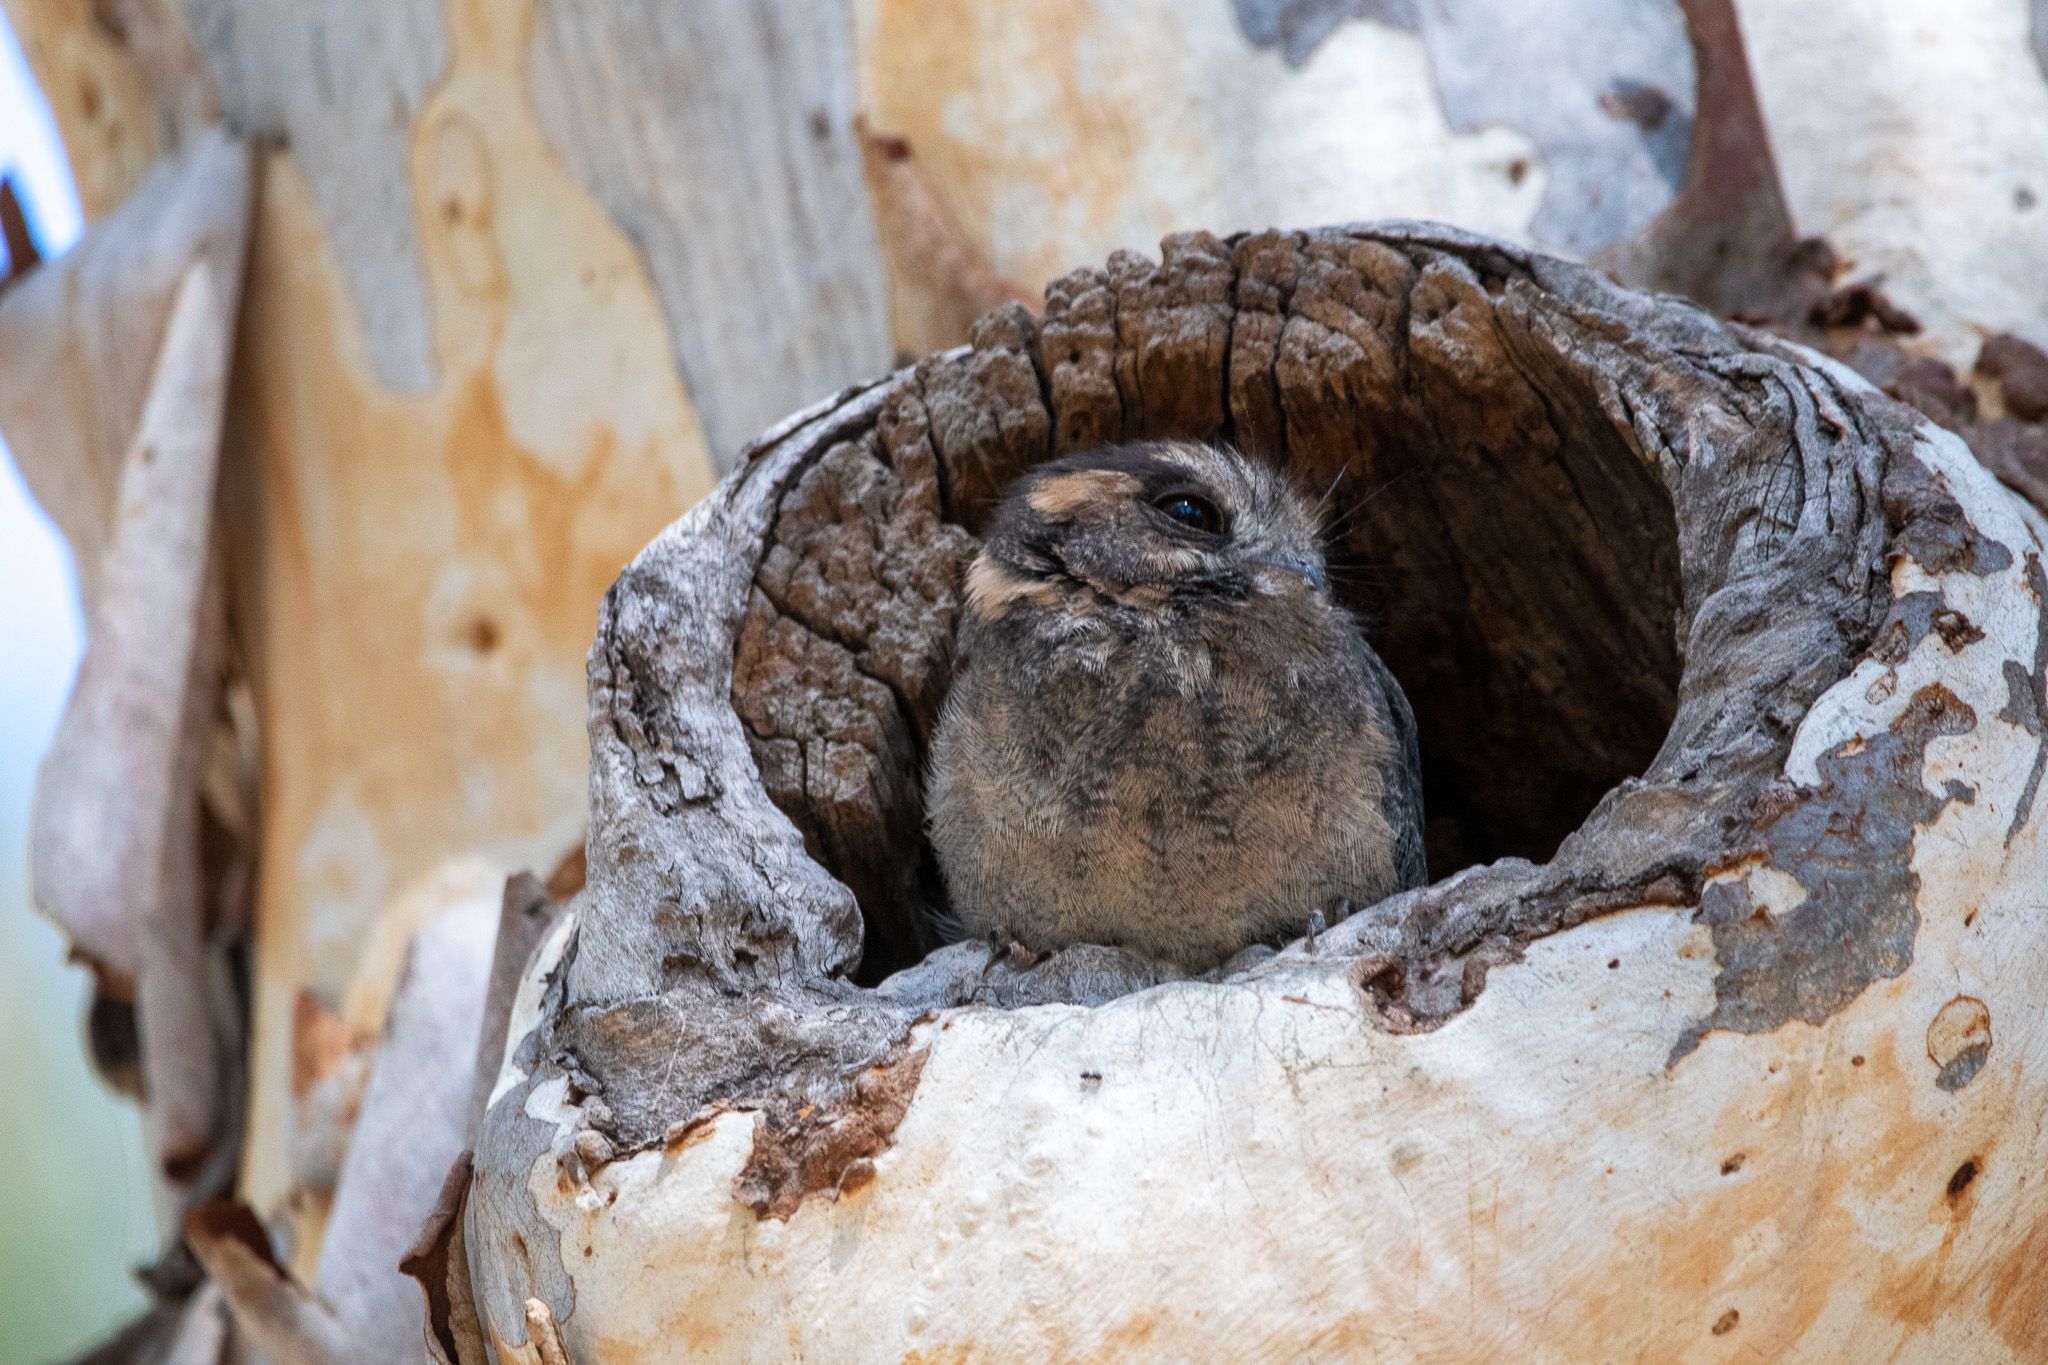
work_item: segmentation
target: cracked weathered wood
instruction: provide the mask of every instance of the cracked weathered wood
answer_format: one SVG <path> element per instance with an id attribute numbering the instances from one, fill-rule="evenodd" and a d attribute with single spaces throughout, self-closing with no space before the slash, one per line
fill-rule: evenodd
<path id="1" fill-rule="evenodd" d="M 1918 1192 L 1902 1205 L 1854 1183 L 1881 1158 L 1969 1228 L 1951 1275 L 2024 1275 L 2033 1148 L 1985 1156 L 2032 1094 L 2033 1040 L 1989 1022 L 2022 1007 L 2039 928 L 2021 903 L 2045 856 L 2024 792 L 2040 751 L 2041 527 L 1943 435 L 1810 354 L 1558 262 L 1440 228 L 1391 226 L 1168 240 L 1161 263 L 1125 254 L 1052 285 L 1043 324 L 1014 309 L 984 317 L 971 345 L 839 396 L 767 433 L 721 488 L 636 558 L 608 596 L 591 656 L 592 817 L 587 888 L 539 955 L 482 1130 L 462 1229 L 484 1332 L 516 1349 L 537 1297 L 573 1358 L 748 1350 L 755 1324 L 795 1321 L 801 1349 L 852 1355 L 959 1349 L 989 1357 L 1361 1349 L 1373 1330 L 1476 1359 L 1506 1341 L 1568 1359 L 1617 1346 L 1671 1357 L 1719 1331 L 1780 1357 L 1854 1341 L 1926 1360 L 1993 1350 L 2043 1313 L 2039 1294 L 1952 1295 L 1915 1318 L 1864 1267 L 1893 1243 L 1869 1221 L 1900 1217 L 1909 1274 L 1935 1274 Z M 916 956 L 915 917 L 930 904 L 915 773 L 943 685 L 958 573 L 992 497 L 1029 464 L 1083 443 L 1132 436 L 1226 437 L 1346 500 L 1338 565 L 1421 722 L 1438 880 L 1304 942 L 1186 983 L 1117 951 L 1076 948 L 1032 969 L 963 944 L 868 989 L 857 983 Z M 787 1316 L 826 1285 L 846 1237 L 860 1240 L 863 1292 L 904 1312 Z M 1926 998 L 1972 998 L 1927 1038 L 1928 1074 L 1913 1069 Z M 1759 1237 L 1782 1253 L 1700 1267 L 1697 1257 Z M 1800 1305 L 1844 1283 L 1858 1288 L 1827 1320 Z M 1597 1312 L 1596 1292 L 1635 1283 L 1628 1313 Z M 1781 1072 L 1841 1079 L 1785 1092 L 1758 1079 Z"/>

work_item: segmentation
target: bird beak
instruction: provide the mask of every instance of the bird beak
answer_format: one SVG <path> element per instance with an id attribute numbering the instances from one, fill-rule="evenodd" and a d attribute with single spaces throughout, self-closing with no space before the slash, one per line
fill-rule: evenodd
<path id="1" fill-rule="evenodd" d="M 1327 592 L 1328 585 L 1323 565 L 1312 557 L 1287 555 L 1283 554 L 1269 557 L 1253 557 L 1252 562 L 1279 569 L 1298 576 L 1308 582 L 1317 592 Z"/>

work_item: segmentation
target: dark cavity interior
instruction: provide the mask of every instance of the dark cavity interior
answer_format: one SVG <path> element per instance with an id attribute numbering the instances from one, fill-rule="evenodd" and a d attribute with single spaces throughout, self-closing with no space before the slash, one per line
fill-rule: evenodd
<path id="1" fill-rule="evenodd" d="M 1420 728 L 1431 879 L 1508 856 L 1545 861 L 1610 788 L 1649 767 L 1673 721 L 1680 670 L 1675 625 L 1681 590 L 1672 504 L 1661 482 L 1616 435 L 1589 422 L 1560 434 L 1568 414 L 1546 409 L 1539 420 L 1502 424 L 1500 409 L 1461 413 L 1447 396 L 1430 426 L 1389 431 L 1352 456 L 1340 473 L 1331 548 L 1333 584 L 1408 694 Z"/>

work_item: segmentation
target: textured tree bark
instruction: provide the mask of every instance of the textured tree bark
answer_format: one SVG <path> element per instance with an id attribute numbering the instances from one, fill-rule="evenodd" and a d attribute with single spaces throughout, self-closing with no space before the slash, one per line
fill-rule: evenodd
<path id="1" fill-rule="evenodd" d="M 547 1358 L 528 1328 L 542 1320 L 572 1359 L 679 1358 L 776 1350 L 841 1358 L 1345 1355 L 1384 1341 L 1429 1359 L 1691 1358 L 1727 1338 L 1769 1358 L 2024 1359 L 2048 1313 L 2029 1232 L 2043 1225 L 2027 961 L 2048 946 L 2026 901 L 2048 867 L 2037 811 L 2048 604 L 2040 518 L 1987 477 L 1952 438 L 1813 355 L 1556 261 L 1446 230 L 1393 227 L 1169 239 L 1159 264 L 1125 254 L 1052 285 L 1042 325 L 1015 308 L 982 319 L 971 345 L 841 395 L 768 433 L 720 489 L 646 548 L 609 593 L 591 656 L 589 884 L 537 957 L 477 1145 L 463 1228 L 480 1330 L 503 1360 Z M 1188 982 L 1110 950 L 1073 950 L 1026 970 L 963 944 L 864 988 L 905 953 L 905 907 L 921 896 L 917 763 L 943 688 L 958 571 L 994 492 L 1032 462 L 1092 441 L 1145 435 L 1233 439 L 1321 488 L 1337 477 L 1362 499 L 1344 549 L 1390 576 L 1354 589 L 1420 718 L 1443 881 L 1366 911 L 1316 940 Z M 479 1360 L 480 1341 L 446 1332 L 447 1357 Z"/>
<path id="2" fill-rule="evenodd" d="M 110 513 L 187 251 L 218 252 L 240 194 L 221 189 L 224 122 L 259 150 L 199 638 L 228 676 L 160 679 L 138 714 L 200 703 L 175 747 L 157 725 L 136 804 L 102 780 L 74 828 L 158 835 L 165 819 L 201 823 L 196 869 L 37 858 L 42 895 L 114 986 L 92 1018 L 101 1065 L 126 1085 L 178 1086 L 153 1124 L 174 1156 L 166 1213 L 229 1184 L 264 1217 L 277 1277 L 236 1215 L 199 1220 L 189 1240 L 224 1268 L 183 1314 L 194 1360 L 247 1333 L 374 1354 L 404 1336 L 390 1260 L 471 1120 L 455 1103 L 388 1106 L 483 1005 L 486 1073 L 509 1011 L 532 1017 L 541 982 L 510 986 L 557 901 L 510 902 L 488 985 L 479 946 L 441 952 L 421 927 L 475 907 L 450 856 L 482 851 L 489 869 L 554 865 L 586 821 L 579 672 L 606 584 L 772 414 L 966 337 L 971 320 L 1041 281 L 1192 222 L 1248 228 L 1403 213 L 1607 258 L 1633 281 L 1777 311 L 1794 229 L 1825 234 L 1893 297 L 1852 287 L 1806 333 L 1974 446 L 2021 487 L 2048 488 L 2048 413 L 2010 377 L 1926 383 L 1930 357 L 1967 368 L 1986 330 L 2048 339 L 2048 238 L 2035 229 L 2048 86 L 2013 0 L 1955 0 L 1937 26 L 1909 7 L 1572 0 L 1050 0 L 806 5 L 413 0 L 335 9 L 298 0 L 7 0 L 99 223 L 71 261 L 12 283 L 0 311 L 0 421 L 97 597 Z M 1711 923 L 1683 943 L 1772 1009 L 1722 1002 L 1710 984 L 1668 980 L 1700 1047 L 1670 1074 L 1733 1045 L 1714 1029 L 1824 1015 L 1830 1040 L 1948 942 L 1896 886 L 1867 904 L 1767 869 L 1841 853 L 1811 815 L 1745 835 L 1757 777 L 1786 771 L 1785 744 L 1825 677 L 1939 665 L 1938 679 L 1978 713 L 1931 752 L 2039 733 L 2024 678 L 1987 700 L 1953 680 L 2002 651 L 2028 666 L 2023 625 L 1979 606 L 2023 571 L 1929 570 L 1884 592 L 1869 543 L 1898 543 L 1910 518 L 1871 512 L 1889 476 L 1851 383 L 1506 251 L 1384 235 L 1187 240 L 1056 284 L 982 323 L 975 346 L 872 385 L 756 448 L 755 467 L 704 517 L 719 543 L 759 564 L 693 569 L 708 551 L 662 540 L 607 634 L 599 683 L 661 821 L 688 826 L 715 865 L 611 855 L 607 929 L 578 934 L 577 990 L 547 1038 L 610 1067 L 611 1113 L 589 1106 L 571 1164 L 606 1165 L 694 1096 L 763 1105 L 776 1123 L 739 1198 L 804 1228 L 826 1215 L 804 1200 L 828 1176 L 852 1198 L 870 1162 L 950 1124 L 1014 1165 L 1016 1132 L 1056 1147 L 1073 1133 L 1001 1105 L 977 1128 L 944 1048 L 920 1081 L 908 1017 L 942 1003 L 1107 1005 L 995 1017 L 1038 1040 L 1050 1073 L 992 1050 L 988 1084 L 1066 1083 L 1064 1030 L 1161 1010 L 1189 1037 L 1241 1035 L 1286 1050 L 1115 954 L 1070 952 L 1034 973 L 951 952 L 911 972 L 934 889 L 919 839 L 915 765 L 944 684 L 953 566 L 1007 476 L 1047 451 L 1127 430 L 1223 431 L 1319 480 L 1345 472 L 1356 600 L 1426 702 L 1438 871 L 1489 864 L 1320 947 L 1369 983 L 1328 1020 L 1339 1061 L 1398 1092 L 1416 1059 L 1477 1075 L 1473 1054 L 1428 1051 L 1464 1037 L 1556 944 L 1531 934 L 1645 901 L 1697 902 Z M 1256 1103 L 1218 1119 L 1214 1099 L 1151 1082 L 1104 1111 L 1207 1192 L 1216 1150 L 1176 1145 L 1145 1104 L 1203 1115 L 1208 1135 L 1286 1110 L 1274 1072 L 1230 1094 Z M 2028 867 L 2035 778 L 1952 798 L 1932 824 Z M 1967 1129 L 2013 1044 L 1955 1009 L 1925 1047 Z M 853 1108 L 790 1102 L 781 1063 L 763 1069 L 746 1000 L 767 963 L 791 973 L 778 1046 L 820 1098 L 879 1056 Z M 1746 902 L 1824 937 L 1866 912 L 1891 957 L 1798 971 Z M 451 1197 L 414 1258 L 441 1329 L 466 1320 L 465 1223 Z M 696 1037 L 735 1045 L 716 1076 L 645 1066 L 700 972 L 735 993 L 691 1018 Z M 1378 1135 L 1402 1186 L 1445 1180 L 1431 1225 L 1463 1230 L 1455 1190 L 1388 1115 L 1344 1111 L 1317 1128 Z M 153 932 L 184 1046 L 138 1050 L 133 971 Z M 577 1342 L 602 1316 L 546 1288 L 499 1304 L 499 1327 Z M 1663 1113 L 1664 1093 L 1616 1083 L 1543 1092 L 1546 1115 Z M 138 738 L 78 721 L 63 767 L 113 773 Z M 1858 723 L 1876 752 L 1919 688 L 1876 673 Z M 1613 1203 L 1558 1178 L 1562 1139 L 1519 1156 L 1520 1184 Z M 938 1206 L 1030 1212 L 1022 1195 L 934 1180 Z M 1442 1302 L 1500 1291 L 1538 1254 L 1437 1284 Z M 1501 1057 L 1568 1068 L 1566 1033 L 1494 1039 Z M 1597 1040 L 1690 1037 L 1645 1002 Z M 417 948 L 452 973 L 430 1012 L 403 967 Z M 1746 422 L 1791 434 L 1799 476 L 1735 434 Z M 1996 496 L 1929 455 L 1972 526 Z M 1343 1206 L 1378 1234 L 1387 1187 L 1356 1178 Z M 1464 1263 L 1409 1234 L 1386 1274 Z M 1424 1041 L 1358 1043 L 1360 1008 Z M 696 696 L 688 739 L 647 699 Z M 1258 995 L 1260 1028 L 1294 1029 L 1300 1009 Z M 1087 1199 L 1129 1209 L 1104 1157 Z M 148 507 L 151 526 L 205 514 L 194 503 Z M 1195 1247 L 1201 1224 L 1154 1230 L 1161 1246 Z M 1711 1345 L 1757 1338 L 1755 1304 Z M 647 620 L 678 638 L 636 663 Z"/>

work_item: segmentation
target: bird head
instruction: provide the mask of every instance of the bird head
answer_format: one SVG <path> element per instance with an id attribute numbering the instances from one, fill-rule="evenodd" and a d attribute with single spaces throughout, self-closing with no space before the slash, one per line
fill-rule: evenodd
<path id="1" fill-rule="evenodd" d="M 1290 598 L 1328 595 L 1325 564 L 1315 512 L 1278 471 L 1227 448 L 1180 442 L 1147 442 L 1106 447 L 1070 455 L 1038 467 L 1018 480 L 996 511 L 967 581 L 968 608 L 987 621 L 1026 607 L 1117 605 L 1137 609 L 1228 607 L 1263 596 Z"/>

